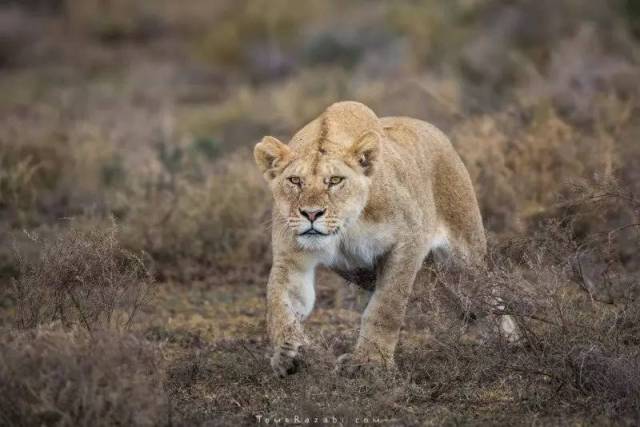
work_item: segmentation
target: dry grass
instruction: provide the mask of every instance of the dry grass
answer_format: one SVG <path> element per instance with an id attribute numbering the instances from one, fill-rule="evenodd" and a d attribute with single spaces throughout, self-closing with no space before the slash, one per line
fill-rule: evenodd
<path id="1" fill-rule="evenodd" d="M 27 260 L 19 254 L 20 274 L 14 282 L 12 295 L 16 303 L 16 321 L 19 328 L 32 328 L 59 320 L 66 328 L 78 323 L 90 333 L 98 330 L 112 328 L 117 330 L 128 329 L 138 313 L 149 300 L 153 281 L 148 272 L 141 257 L 123 249 L 116 238 L 117 229 L 114 223 L 109 227 L 91 225 L 75 225 L 58 235 L 51 241 L 40 242 L 35 234 L 30 236 L 34 243 L 41 245 L 37 261 Z"/>
<path id="2" fill-rule="evenodd" d="M 0 424 L 10 426 L 50 425 L 65 426 L 92 426 L 133 425 L 150 426 L 169 425 L 170 414 L 167 397 L 163 390 L 161 376 L 156 375 L 161 361 L 157 349 L 133 336 L 124 336 L 101 333 L 91 339 L 84 333 L 77 331 L 69 333 L 53 329 L 39 329 L 24 331 L 3 331 L 1 340 L 3 350 L 0 356 L 0 387 L 3 397 L 0 403 Z"/>
<path id="3" fill-rule="evenodd" d="M 267 226 L 269 219 L 270 199 L 261 176 L 252 165 L 249 152 L 244 152 L 226 156 L 211 167 L 215 172 L 200 178 L 194 178 L 181 172 L 170 176 L 168 181 L 143 182 L 140 186 L 132 186 L 125 200 L 128 205 L 124 224 L 127 238 L 126 245 L 143 249 L 153 256 L 158 273 L 165 277 L 198 278 L 205 273 L 199 266 L 213 266 L 221 272 L 237 266 L 254 264 L 258 269 L 268 253 L 270 234 Z M 213 274 L 214 270 L 209 267 L 206 273 Z"/>
<path id="4" fill-rule="evenodd" d="M 454 129 L 454 142 L 465 162 L 476 185 L 482 211 L 488 222 L 487 227 L 494 232 L 503 233 L 515 232 L 522 233 L 528 225 L 551 213 L 576 186 L 587 187 L 614 179 L 614 171 L 619 171 L 626 163 L 621 157 L 621 148 L 628 143 L 615 137 L 615 133 L 597 132 L 580 127 L 559 115 L 555 109 L 542 105 L 535 108 L 514 109 L 505 113 L 481 116 Z M 598 116 L 594 119 L 598 129 L 609 129 L 625 125 L 634 107 L 618 100 L 606 118 Z"/>

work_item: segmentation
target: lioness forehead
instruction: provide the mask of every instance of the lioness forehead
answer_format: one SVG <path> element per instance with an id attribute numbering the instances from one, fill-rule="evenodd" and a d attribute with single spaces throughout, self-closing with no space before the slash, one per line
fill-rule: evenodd
<path id="1" fill-rule="evenodd" d="M 329 131 L 328 122 L 325 118 L 320 117 L 307 125 L 297 133 L 291 140 L 289 144 L 298 157 L 303 158 L 311 156 L 323 156 L 327 155 L 340 156 L 344 151 L 344 147 L 347 143 L 346 135 L 342 134 L 336 129 Z"/>
<path id="2" fill-rule="evenodd" d="M 287 168 L 287 172 L 299 176 L 326 176 L 333 175 L 345 172 L 346 165 L 340 155 L 330 154 L 326 152 L 324 153 L 316 150 L 315 152 L 305 153 L 299 157 L 295 158 Z"/>
<path id="3" fill-rule="evenodd" d="M 357 138 L 367 131 L 382 131 L 379 120 L 373 111 L 361 103 L 347 101 L 333 104 L 329 107 L 318 117 L 309 123 L 296 133 L 291 140 L 289 145 L 296 150 L 308 151 L 312 150 L 329 153 L 342 151 Z"/>

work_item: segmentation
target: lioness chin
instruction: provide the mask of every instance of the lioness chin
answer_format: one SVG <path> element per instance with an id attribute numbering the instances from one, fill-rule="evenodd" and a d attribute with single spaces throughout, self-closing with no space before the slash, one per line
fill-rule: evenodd
<path id="1" fill-rule="evenodd" d="M 393 367 L 395 349 L 415 278 L 426 256 L 432 251 L 445 252 L 459 264 L 481 265 L 486 252 L 486 240 L 480 212 L 468 172 L 446 136 L 435 127 L 423 121 L 402 117 L 379 117 L 365 105 L 355 102 L 339 102 L 328 107 L 324 113 L 298 131 L 287 145 L 269 135 L 256 145 L 254 152 L 256 162 L 270 186 L 274 199 L 272 234 L 273 262 L 267 289 L 268 333 L 274 348 L 271 364 L 277 374 L 283 376 L 295 372 L 301 364 L 301 347 L 308 343 L 301 324 L 312 310 L 315 298 L 314 282 L 315 268 L 324 264 L 348 280 L 374 291 L 362 317 L 360 334 L 353 352 L 338 358 L 338 370 L 356 370 L 365 365 Z"/>

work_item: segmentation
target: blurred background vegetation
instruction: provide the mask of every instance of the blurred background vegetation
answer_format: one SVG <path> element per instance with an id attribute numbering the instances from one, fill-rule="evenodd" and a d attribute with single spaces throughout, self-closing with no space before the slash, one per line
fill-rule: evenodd
<path id="1" fill-rule="evenodd" d="M 26 292 L 3 296 L 1 325 L 10 325 L 51 291 L 59 271 L 66 277 L 84 277 L 81 287 L 59 300 L 73 307 L 73 296 L 89 295 L 86 282 L 111 283 L 120 276 L 127 287 L 141 272 L 130 270 L 131 259 L 145 264 L 144 286 L 153 279 L 190 303 L 159 301 L 169 307 L 152 328 L 155 339 L 200 345 L 187 330 L 206 330 L 211 341 L 222 333 L 204 328 L 202 318 L 239 317 L 255 320 L 249 335 L 260 331 L 263 312 L 260 305 L 270 261 L 270 194 L 253 164 L 251 148 L 265 133 L 285 139 L 335 101 L 349 99 L 365 102 L 380 115 L 408 115 L 431 122 L 449 134 L 472 176 L 498 265 L 536 285 L 554 277 L 566 286 L 575 276 L 558 276 L 558 269 L 576 270 L 575 257 L 588 259 L 587 279 L 571 284 L 575 289 L 587 283 L 590 296 L 612 302 L 636 294 L 640 269 L 638 227 L 640 220 L 640 115 L 640 0 L 539 0 L 307 1 L 279 0 L 0 0 L 0 283 Z M 190 313 L 204 294 L 236 304 L 235 292 L 258 304 L 241 312 L 199 308 L 196 321 Z M 320 283 L 325 307 L 335 308 L 343 301 L 330 276 Z M 539 253 L 532 242 L 553 242 L 563 242 L 562 250 Z M 56 308 L 44 311 L 67 327 L 82 311 L 65 320 Z M 93 251 L 89 270 L 80 268 L 83 248 Z M 157 325 L 182 316 L 192 319 L 183 326 Z M 113 274 L 99 273 L 102 249 Z M 622 352 L 638 355 L 637 340 Z M 74 256 L 54 260 L 66 246 Z"/>
<path id="2" fill-rule="evenodd" d="M 264 223 L 268 218 L 268 197 L 251 164 L 249 149 L 267 132 L 286 138 L 334 101 L 351 98 L 365 102 L 381 115 L 408 115 L 431 121 L 450 134 L 472 169 L 490 231 L 497 234 L 525 230 L 531 217 L 549 211 L 569 182 L 608 178 L 614 174 L 634 174 L 627 160 L 637 128 L 633 118 L 636 109 L 639 5 L 634 1 L 591 2 L 578 0 L 534 1 L 463 0 L 457 1 L 329 1 L 300 3 L 286 0 L 192 1 L 181 4 L 167 0 L 33 0 L 3 2 L 0 12 L 0 107 L 2 124 L 0 138 L 0 224 L 2 232 L 60 225 L 61 218 L 81 215 L 116 216 L 130 240 L 172 272 L 194 273 L 200 263 L 210 267 L 268 258 Z M 6 260 L 2 271 L 12 272 Z"/>

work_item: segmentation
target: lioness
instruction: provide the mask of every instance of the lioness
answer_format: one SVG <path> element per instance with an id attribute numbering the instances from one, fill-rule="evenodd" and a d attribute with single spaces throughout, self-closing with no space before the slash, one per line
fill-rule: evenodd
<path id="1" fill-rule="evenodd" d="M 401 117 L 378 117 L 370 108 L 358 102 L 339 102 L 330 106 L 317 118 L 305 126 L 286 144 L 271 136 L 264 137 L 254 150 L 255 160 L 271 188 L 275 202 L 272 228 L 273 262 L 267 289 L 268 333 L 274 348 L 270 366 L 281 376 L 295 372 L 301 363 L 301 347 L 307 343 L 301 323 L 312 312 L 315 297 L 314 284 L 315 268 L 322 263 L 348 280 L 374 291 L 362 317 L 360 334 L 354 352 L 339 357 L 337 369 L 350 371 L 369 364 L 387 367 L 394 366 L 394 352 L 415 278 L 426 256 L 435 249 L 446 251 L 455 259 L 467 264 L 481 264 L 486 251 L 486 239 L 480 212 L 468 172 L 446 136 L 434 126 L 416 119 Z"/>

